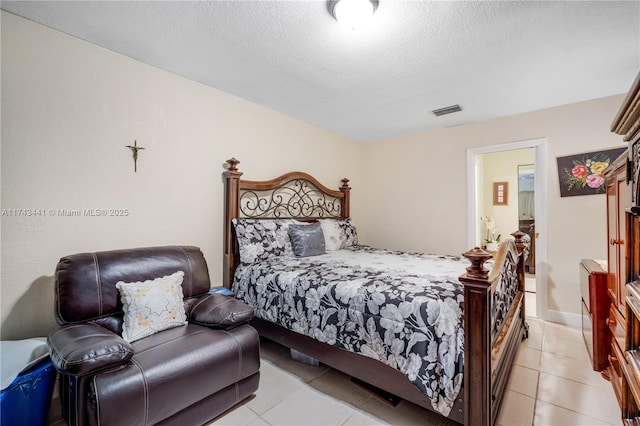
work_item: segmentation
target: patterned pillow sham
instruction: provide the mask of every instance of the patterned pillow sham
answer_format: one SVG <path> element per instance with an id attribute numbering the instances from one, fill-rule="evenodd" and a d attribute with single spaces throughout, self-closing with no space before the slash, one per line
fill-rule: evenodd
<path id="1" fill-rule="evenodd" d="M 116 282 L 116 288 L 119 290 L 124 312 L 122 338 L 130 343 L 163 330 L 187 324 L 186 314 L 184 308 L 182 284 L 184 275 L 184 271 L 178 271 L 170 275 L 142 282 L 135 282 L 127 283 L 122 281 Z"/>
<path id="2" fill-rule="evenodd" d="M 287 228 L 295 221 L 288 219 L 266 219 L 262 220 L 256 219 L 239 218 L 232 220 L 235 228 L 239 246 L 240 258 L 241 263 L 245 264 L 249 264 L 275 256 L 287 255 L 292 256 L 293 251 Z"/>
<path id="3" fill-rule="evenodd" d="M 319 220 L 325 237 L 325 247 L 327 251 L 332 251 L 353 246 L 358 244 L 358 241 L 356 228 L 351 218 L 345 219 L 323 219 Z"/>

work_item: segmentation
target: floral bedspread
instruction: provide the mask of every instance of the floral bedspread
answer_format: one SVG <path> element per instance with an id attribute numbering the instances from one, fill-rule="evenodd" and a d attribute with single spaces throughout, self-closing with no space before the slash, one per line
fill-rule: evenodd
<path id="1" fill-rule="evenodd" d="M 469 263 L 462 257 L 414 254 L 355 246 L 348 249 L 335 251 L 324 255 L 299 259 L 287 256 L 272 257 L 257 263 L 239 266 L 235 273 L 233 289 L 237 297 L 254 307 L 256 316 L 326 343 L 376 359 L 400 371 L 430 399 L 434 409 L 446 416 L 450 411 L 461 388 L 463 379 L 464 337 L 462 326 L 463 288 L 458 279 Z"/>

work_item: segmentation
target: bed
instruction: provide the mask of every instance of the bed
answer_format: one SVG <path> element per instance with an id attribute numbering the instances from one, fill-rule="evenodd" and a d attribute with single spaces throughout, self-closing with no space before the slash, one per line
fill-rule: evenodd
<path id="1" fill-rule="evenodd" d="M 252 305 L 256 313 L 252 324 L 262 336 L 322 362 L 384 392 L 402 398 L 457 422 L 469 425 L 492 425 L 496 422 L 510 370 L 519 344 L 528 335 L 524 299 L 524 263 L 528 248 L 524 233 L 515 231 L 512 238 L 503 241 L 494 255 L 476 247 L 458 256 L 429 255 L 378 249 L 357 244 L 357 232 L 350 216 L 350 187 L 346 178 L 338 190 L 329 189 L 307 173 L 292 172 L 268 181 L 245 181 L 238 167 L 239 161 L 232 158 L 226 162 L 224 174 L 224 286 L 233 289 L 237 297 Z M 318 235 L 326 236 L 321 251 L 315 251 Z"/>

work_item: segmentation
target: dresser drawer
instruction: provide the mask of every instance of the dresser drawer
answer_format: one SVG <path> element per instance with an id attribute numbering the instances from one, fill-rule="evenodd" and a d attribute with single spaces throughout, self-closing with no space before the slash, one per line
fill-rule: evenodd
<path id="1" fill-rule="evenodd" d="M 618 348 L 624 348 L 626 344 L 625 339 L 625 319 L 615 306 L 611 305 L 609 312 L 608 319 L 607 317 L 606 322 L 611 332 L 613 342 L 617 342 Z"/>
<path id="2" fill-rule="evenodd" d="M 609 378 L 617 398 L 620 405 L 622 405 L 622 390 L 623 368 L 621 364 L 625 360 L 623 351 L 622 351 L 613 339 L 611 347 L 611 353 L 608 358 L 609 360 L 609 369 L 608 367 Z"/>

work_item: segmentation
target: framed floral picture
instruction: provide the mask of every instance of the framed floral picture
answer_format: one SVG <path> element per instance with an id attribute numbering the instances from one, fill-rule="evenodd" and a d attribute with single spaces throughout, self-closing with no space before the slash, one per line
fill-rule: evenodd
<path id="1" fill-rule="evenodd" d="M 561 157 L 557 157 L 557 164 L 559 177 L 560 193 L 561 197 L 598 194 L 604 194 L 606 189 L 604 171 L 617 157 L 623 153 L 626 148 L 616 148 L 607 150 L 591 152 Z"/>

